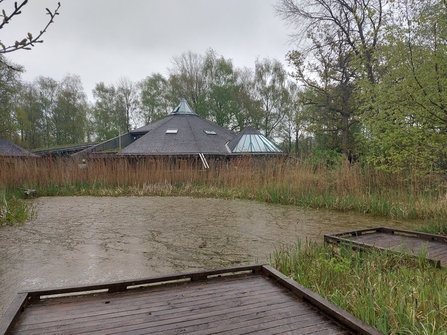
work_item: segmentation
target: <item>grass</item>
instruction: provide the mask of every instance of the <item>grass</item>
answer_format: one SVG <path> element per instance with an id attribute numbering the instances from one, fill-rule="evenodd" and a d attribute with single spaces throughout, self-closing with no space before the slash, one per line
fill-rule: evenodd
<path id="1" fill-rule="evenodd" d="M 345 246 L 334 252 L 333 247 L 309 242 L 304 243 L 298 242 L 297 245 L 285 247 L 275 252 L 271 258 L 271 264 L 281 272 L 377 329 L 385 334 L 417 334 L 436 335 L 447 334 L 447 288 L 445 284 L 447 277 L 447 270 L 434 268 L 425 260 L 424 255 L 416 259 L 406 255 L 376 251 L 363 252 L 354 250 L 349 246 Z"/>
<path id="2" fill-rule="evenodd" d="M 9 225 L 23 222 L 27 219 L 33 214 L 32 207 L 29 203 L 23 201 L 23 197 L 20 192 L 16 191 L 14 192 L 3 190 L 0 189 L 0 225 Z"/>

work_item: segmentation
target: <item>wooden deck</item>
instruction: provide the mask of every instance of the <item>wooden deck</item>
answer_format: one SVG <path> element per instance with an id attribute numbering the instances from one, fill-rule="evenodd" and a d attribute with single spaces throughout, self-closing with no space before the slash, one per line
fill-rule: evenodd
<path id="1" fill-rule="evenodd" d="M 324 242 L 336 244 L 343 243 L 351 244 L 354 247 L 370 247 L 406 253 L 416 257 L 420 255 L 426 255 L 427 259 L 438 267 L 447 265 L 447 236 L 428 234 L 411 231 L 387 228 L 382 227 L 366 229 L 324 235 Z"/>
<path id="2" fill-rule="evenodd" d="M 261 334 L 381 334 L 381 333 L 283 275 L 271 267 L 262 265 L 254 265 L 220 270 L 138 280 L 130 282 L 122 282 L 80 287 L 19 293 L 0 321 L 0 334 Z"/>

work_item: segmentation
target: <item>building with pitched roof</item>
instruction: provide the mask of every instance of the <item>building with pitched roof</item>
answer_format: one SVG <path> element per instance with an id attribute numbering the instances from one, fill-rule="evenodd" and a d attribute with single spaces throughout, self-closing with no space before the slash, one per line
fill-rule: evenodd
<path id="1" fill-rule="evenodd" d="M 136 140 L 117 153 L 121 155 L 188 155 L 200 153 L 210 155 L 225 155 L 229 153 L 225 145 L 234 138 L 235 134 L 231 131 L 202 118 L 194 112 L 185 99 L 183 98 L 178 106 L 166 117 L 158 121 L 143 127 L 142 127 L 129 132 Z"/>
<path id="2" fill-rule="evenodd" d="M 282 150 L 272 141 L 251 126 L 247 126 L 229 142 L 227 146 L 229 151 L 234 154 L 270 154 L 268 153 L 277 154 L 281 154 Z"/>
<path id="3" fill-rule="evenodd" d="M 209 157 L 227 157 L 245 155 L 279 155 L 283 154 L 282 150 L 272 141 L 250 126 L 247 127 L 238 134 L 198 116 L 183 97 L 178 105 L 167 117 L 147 125 L 133 130 L 128 133 L 89 148 L 75 155 L 80 156 L 96 152 L 101 152 L 118 148 L 117 156 L 149 156 L 153 157 L 168 156 L 173 157 L 186 156 L 199 157 L 206 167 L 205 155 Z"/>

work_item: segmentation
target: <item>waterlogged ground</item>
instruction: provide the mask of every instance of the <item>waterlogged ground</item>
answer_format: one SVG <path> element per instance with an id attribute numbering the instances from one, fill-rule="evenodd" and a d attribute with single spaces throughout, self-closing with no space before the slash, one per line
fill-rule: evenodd
<path id="1" fill-rule="evenodd" d="M 324 233 L 328 233 L 375 226 L 388 226 L 400 228 L 411 228 L 410 224 L 374 218 L 367 216 L 298 208 L 294 206 L 285 206 L 238 200 L 198 199 L 183 197 L 48 197 L 35 200 L 35 217 L 22 225 L 0 227 L 0 246 L 2 253 L 0 260 L 0 315 L 4 313 L 17 292 L 42 288 L 50 288 L 147 277 L 244 264 L 267 263 L 269 255 L 277 248 L 301 240 L 311 239 L 322 242 Z"/>

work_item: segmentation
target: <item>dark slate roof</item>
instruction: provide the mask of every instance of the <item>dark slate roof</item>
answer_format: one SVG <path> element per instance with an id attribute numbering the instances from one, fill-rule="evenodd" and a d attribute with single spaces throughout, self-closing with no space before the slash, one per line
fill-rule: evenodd
<path id="1" fill-rule="evenodd" d="M 228 143 L 228 147 L 232 153 L 282 153 L 282 150 L 272 141 L 251 126 L 247 126 L 235 137 Z"/>
<path id="2" fill-rule="evenodd" d="M 134 135 L 147 133 L 119 152 L 119 154 L 128 155 L 175 155 L 196 154 L 200 153 L 209 154 L 229 154 L 226 144 L 236 135 L 233 132 L 198 116 L 187 103 L 183 98 L 178 107 L 165 118 L 149 125 L 137 129 L 131 132 Z"/>
<path id="3" fill-rule="evenodd" d="M 169 115 L 197 115 L 191 107 L 190 107 L 185 98 L 182 98 L 179 104 Z M 153 123 L 130 131 L 130 134 L 134 136 L 144 134 L 151 130 L 158 128 L 160 126 L 164 123 L 168 121 L 168 119 L 164 118 Z"/>
<path id="4" fill-rule="evenodd" d="M 23 156 L 34 157 L 38 157 L 38 156 L 19 146 L 5 139 L 0 138 L 0 156 Z"/>
<path id="5" fill-rule="evenodd" d="M 169 120 L 166 118 L 165 118 L 155 122 L 130 131 L 130 134 L 134 136 L 145 134 L 150 131 L 157 128 Z"/>

